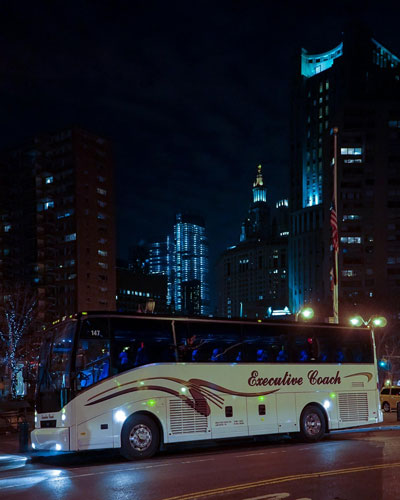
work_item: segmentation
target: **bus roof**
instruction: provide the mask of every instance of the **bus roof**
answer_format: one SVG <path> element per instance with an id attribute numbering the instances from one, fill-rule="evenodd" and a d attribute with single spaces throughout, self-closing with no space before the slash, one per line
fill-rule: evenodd
<path id="1" fill-rule="evenodd" d="M 262 325 L 275 325 L 286 326 L 330 328 L 352 330 L 370 330 L 366 327 L 356 327 L 349 325 L 343 324 L 323 323 L 287 320 L 269 319 L 258 320 L 243 318 L 231 318 L 188 316 L 165 315 L 138 313 L 132 313 L 112 311 L 87 311 L 64 317 L 60 320 L 53 323 L 53 325 L 70 319 L 82 319 L 90 317 L 97 317 L 101 316 L 112 317 L 123 317 L 139 319 L 177 321 L 190 321 L 206 323 L 209 322 L 222 323 Z"/>

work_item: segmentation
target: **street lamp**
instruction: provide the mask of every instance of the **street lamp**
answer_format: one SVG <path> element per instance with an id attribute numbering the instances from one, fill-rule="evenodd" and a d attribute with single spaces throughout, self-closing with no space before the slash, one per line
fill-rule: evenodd
<path id="1" fill-rule="evenodd" d="M 385 317 L 376 315 L 369 318 L 367 322 L 359 315 L 355 315 L 357 316 L 351 317 L 349 321 L 352 326 L 357 327 L 363 325 L 367 327 L 383 328 L 387 325 L 387 321 Z"/>
<path id="2" fill-rule="evenodd" d="M 311 307 L 307 306 L 302 308 L 297 312 L 295 317 L 295 321 L 299 321 L 299 317 L 300 317 L 304 320 L 311 320 L 314 316 L 314 311 Z"/>

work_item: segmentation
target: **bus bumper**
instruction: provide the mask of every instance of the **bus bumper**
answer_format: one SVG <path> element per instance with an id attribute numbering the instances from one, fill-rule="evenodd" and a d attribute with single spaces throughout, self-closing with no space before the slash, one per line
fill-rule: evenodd
<path id="1" fill-rule="evenodd" d="M 31 432 L 31 445 L 34 450 L 70 451 L 70 443 L 69 428 L 67 427 L 65 428 L 50 428 L 36 429 Z"/>

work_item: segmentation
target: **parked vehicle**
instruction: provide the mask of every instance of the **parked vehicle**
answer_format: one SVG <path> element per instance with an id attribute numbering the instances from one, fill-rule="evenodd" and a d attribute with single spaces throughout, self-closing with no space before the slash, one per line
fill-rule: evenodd
<path id="1" fill-rule="evenodd" d="M 389 412 L 397 409 L 397 403 L 400 402 L 400 386 L 385 386 L 380 393 L 380 397 L 381 407 L 385 412 Z"/>

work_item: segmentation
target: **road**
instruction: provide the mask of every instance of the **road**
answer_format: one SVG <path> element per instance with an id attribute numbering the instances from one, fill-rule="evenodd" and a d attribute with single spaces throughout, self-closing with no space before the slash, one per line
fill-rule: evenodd
<path id="1" fill-rule="evenodd" d="M 106 500 L 190 500 L 194 499 L 247 500 L 278 499 L 300 500 L 366 500 L 393 499 L 400 498 L 400 488 L 397 483 L 400 476 L 400 431 L 384 431 L 376 432 L 333 434 L 316 444 L 306 444 L 287 439 L 267 439 L 257 442 L 234 442 L 196 446 L 178 446 L 161 453 L 152 459 L 139 462 L 128 462 L 108 453 L 92 453 L 44 459 L 38 463 L 23 464 L 0 472 L 0 498 L 28 500 L 38 499 L 45 500 L 61 499 Z"/>

